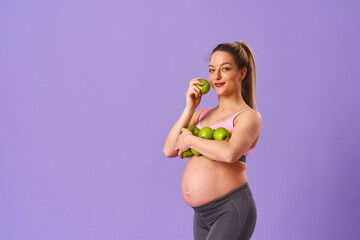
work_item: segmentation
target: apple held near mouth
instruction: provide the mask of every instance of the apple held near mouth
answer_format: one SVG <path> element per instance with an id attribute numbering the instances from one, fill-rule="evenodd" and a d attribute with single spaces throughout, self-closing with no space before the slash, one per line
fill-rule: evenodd
<path id="1" fill-rule="evenodd" d="M 202 94 L 207 94 L 209 92 L 210 88 L 210 84 L 207 80 L 203 79 L 199 79 L 199 81 L 200 81 L 205 84 L 203 85 L 196 84 L 196 85 L 200 90 Z"/>
<path id="2" fill-rule="evenodd" d="M 229 131 L 225 128 L 224 127 L 220 127 L 216 129 L 213 134 L 213 138 L 216 140 L 223 140 L 227 141 L 229 140 L 231 135 Z"/>

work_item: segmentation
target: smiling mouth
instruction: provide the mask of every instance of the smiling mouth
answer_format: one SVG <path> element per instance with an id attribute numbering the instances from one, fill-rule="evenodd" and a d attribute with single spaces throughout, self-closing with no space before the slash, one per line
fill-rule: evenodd
<path id="1" fill-rule="evenodd" d="M 216 87 L 220 87 L 224 85 L 226 83 L 216 83 L 214 84 Z"/>

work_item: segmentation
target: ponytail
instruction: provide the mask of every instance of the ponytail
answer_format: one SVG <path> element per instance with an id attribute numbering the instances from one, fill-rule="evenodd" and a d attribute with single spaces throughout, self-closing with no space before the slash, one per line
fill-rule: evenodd
<path id="1" fill-rule="evenodd" d="M 240 41 L 240 45 L 242 46 L 246 53 L 248 60 L 247 73 L 245 77 L 242 82 L 242 88 L 241 93 L 244 100 L 251 108 L 255 109 L 256 107 L 256 101 L 255 97 L 256 87 L 256 67 L 254 58 L 251 50 L 249 45 L 246 43 L 242 41 Z"/>

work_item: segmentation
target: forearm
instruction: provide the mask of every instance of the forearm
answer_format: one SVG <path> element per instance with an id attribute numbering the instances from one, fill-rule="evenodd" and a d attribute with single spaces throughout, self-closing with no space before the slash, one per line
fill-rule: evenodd
<path id="1" fill-rule="evenodd" d="M 206 157 L 213 160 L 223 162 L 230 163 L 235 161 L 235 159 L 238 159 L 236 155 L 238 155 L 238 151 L 235 151 L 232 147 L 228 141 L 212 140 L 205 139 L 198 137 L 194 136 L 191 136 L 187 137 L 187 142 L 190 148 L 192 148 Z"/>
<path id="2" fill-rule="evenodd" d="M 184 128 L 188 127 L 188 125 L 195 111 L 195 108 L 193 108 L 185 107 L 182 114 L 178 120 L 171 129 L 168 135 L 167 135 L 165 143 L 163 149 L 164 154 L 168 157 L 176 157 L 178 153 L 175 150 L 175 148 L 179 134 L 181 133 L 181 129 Z"/>

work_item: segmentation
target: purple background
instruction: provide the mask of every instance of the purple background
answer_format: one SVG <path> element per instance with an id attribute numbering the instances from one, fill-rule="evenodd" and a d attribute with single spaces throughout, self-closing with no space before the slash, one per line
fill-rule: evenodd
<path id="1" fill-rule="evenodd" d="M 252 47 L 257 66 L 257 108 L 263 119 L 261 136 L 256 148 L 248 158 L 248 180 L 257 204 L 258 219 L 253 239 L 287 240 L 308 239 L 360 239 L 359 149 L 360 123 L 359 71 L 360 55 L 360 3 L 356 0 L 289 1 L 285 0 L 271 1 L 160 1 L 87 1 L 83 0 L 49 1 L 33 0 L 29 1 L 0 1 L 0 239 L 12 240 L 85 239 L 192 239 L 192 209 L 183 201 L 180 190 L 182 173 L 187 161 L 177 158 L 168 160 L 163 154 L 162 149 L 166 135 L 183 110 L 188 82 L 194 77 L 208 78 L 207 65 L 211 50 L 220 42 L 244 40 Z M 212 89 L 198 107 L 215 107 L 218 101 Z"/>

